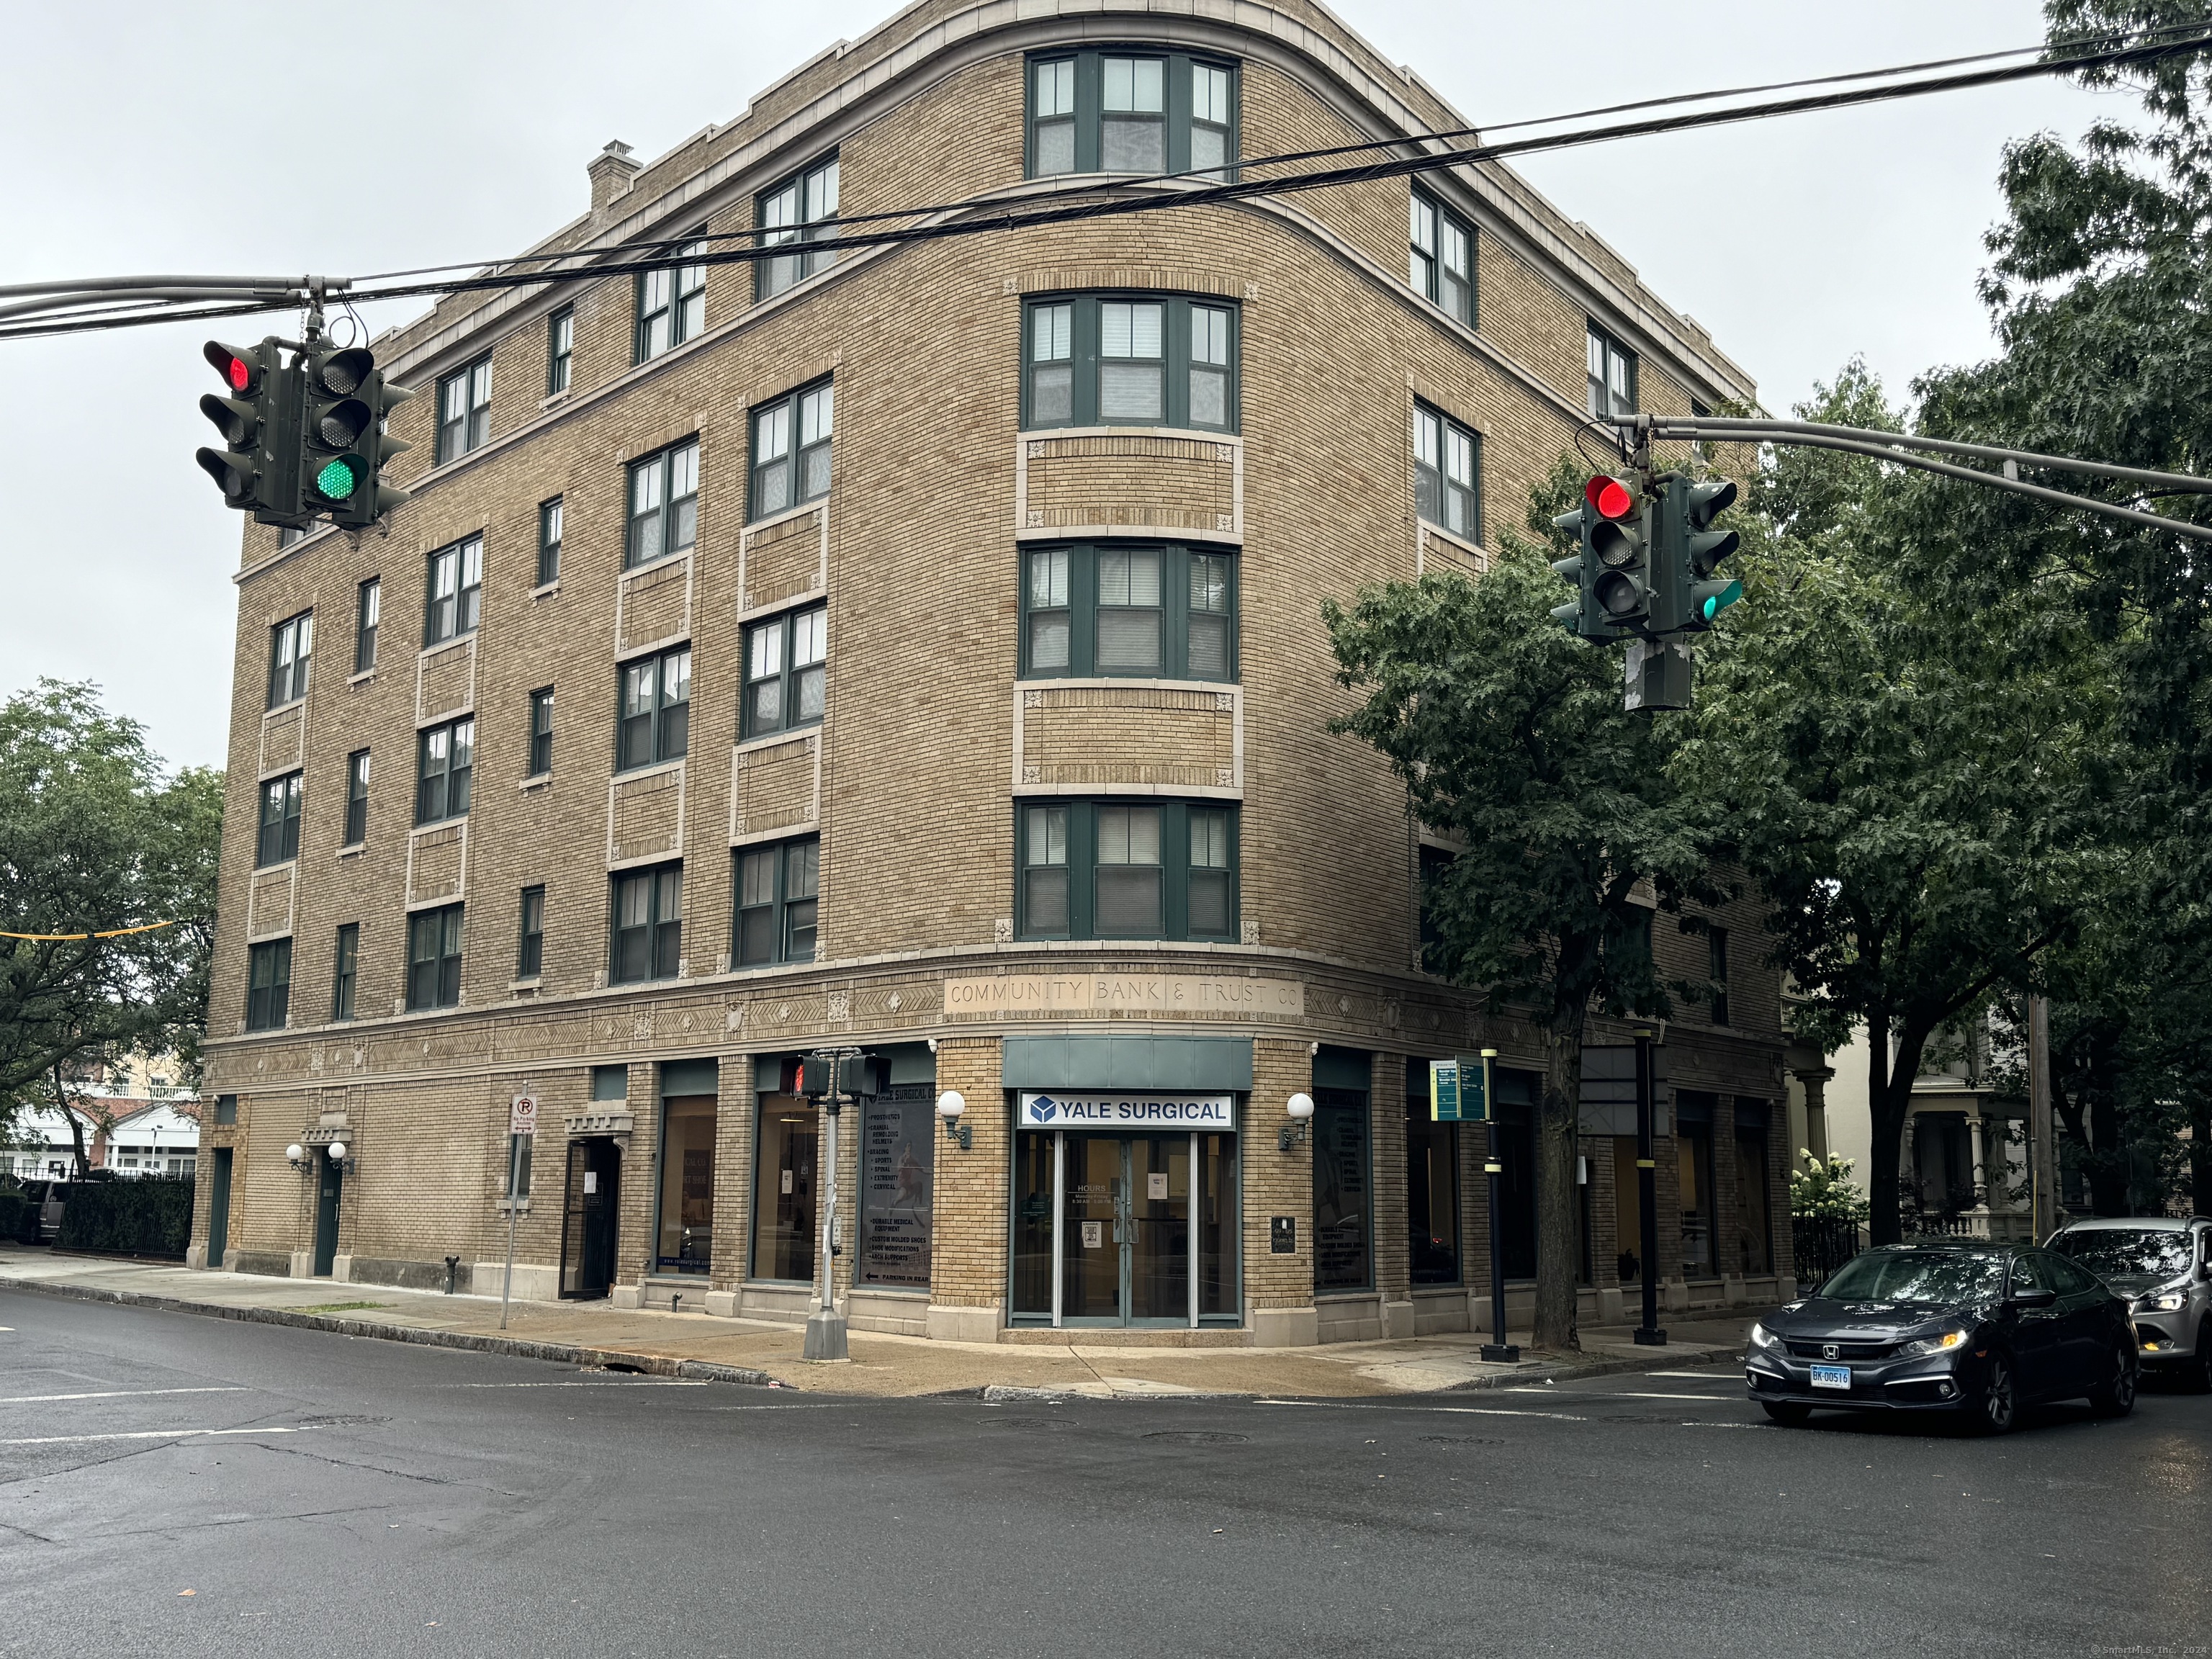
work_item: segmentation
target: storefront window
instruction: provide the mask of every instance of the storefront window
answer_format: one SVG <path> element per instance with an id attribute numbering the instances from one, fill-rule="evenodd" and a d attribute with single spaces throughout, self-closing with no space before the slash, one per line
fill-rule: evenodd
<path id="1" fill-rule="evenodd" d="M 1632 1137 L 1613 1138 L 1613 1158 L 1617 1255 L 1615 1266 L 1620 1282 L 1625 1285 L 1641 1284 L 1641 1190 L 1638 1164 L 1638 1142 Z"/>
<path id="2" fill-rule="evenodd" d="M 1367 1289 L 1371 1283 L 1371 1163 L 1367 1094 L 1361 1091 L 1316 1087 L 1313 1120 L 1316 1289 L 1322 1292 Z"/>
<path id="3" fill-rule="evenodd" d="M 1431 1121 L 1428 1091 L 1429 1076 L 1425 1060 L 1408 1061 L 1407 1118 L 1407 1211 L 1411 1283 L 1447 1286 L 1462 1281 L 1459 1237 L 1459 1125 Z"/>
<path id="4" fill-rule="evenodd" d="M 1055 1135 L 1049 1133 L 1024 1133 L 1017 1137 L 1012 1239 L 1012 1310 L 1015 1314 L 1048 1317 L 1053 1313 L 1054 1208 L 1054 1172 Z"/>
<path id="5" fill-rule="evenodd" d="M 1685 1279 L 1711 1279 L 1718 1273 L 1716 1254 L 1712 1135 L 1713 1096 L 1682 1092 L 1677 1108 L 1677 1154 L 1683 1273 Z"/>
<path id="6" fill-rule="evenodd" d="M 1238 1244 L 1240 1209 L 1235 1136 L 1211 1133 L 1200 1136 L 1200 1211 L 1197 1219 L 1200 1316 L 1223 1316 L 1241 1321 Z"/>
<path id="7" fill-rule="evenodd" d="M 860 1194 L 855 1283 L 899 1289 L 927 1290 L 930 1282 L 935 1116 L 933 1085 L 894 1085 L 863 1104 L 860 1115 Z"/>
<path id="8" fill-rule="evenodd" d="M 661 1177 L 659 1216 L 658 1267 L 664 1272 L 707 1273 L 711 1263 L 717 1100 L 712 1094 L 667 1097 L 662 1106 Z"/>
<path id="9" fill-rule="evenodd" d="M 1772 1272 L 1767 1158 L 1768 1103 L 1762 1101 L 1738 1101 L 1736 1107 L 1735 1137 L 1738 1178 L 1737 1217 L 1740 1270 L 1745 1276 L 1765 1275 Z"/>
<path id="10" fill-rule="evenodd" d="M 763 1092 L 759 1097 L 752 1275 L 758 1279 L 811 1282 L 815 1273 L 817 1115 L 811 1103 L 797 1095 Z"/>

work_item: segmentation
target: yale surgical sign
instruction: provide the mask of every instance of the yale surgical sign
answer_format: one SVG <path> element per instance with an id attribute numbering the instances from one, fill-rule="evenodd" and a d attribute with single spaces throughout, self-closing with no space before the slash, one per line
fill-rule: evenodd
<path id="1" fill-rule="evenodd" d="M 1024 1092 L 1020 1097 L 1018 1126 L 1024 1128 L 1194 1131 L 1234 1131 L 1233 1097 L 1229 1094 L 1188 1094 L 1129 1091 L 1107 1092 Z"/>

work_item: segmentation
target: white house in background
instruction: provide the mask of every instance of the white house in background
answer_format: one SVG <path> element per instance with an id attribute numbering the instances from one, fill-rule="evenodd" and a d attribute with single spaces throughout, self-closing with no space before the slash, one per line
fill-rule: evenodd
<path id="1" fill-rule="evenodd" d="M 182 1071 L 173 1055 L 133 1056 L 118 1060 L 92 1062 L 67 1084 L 73 1110 L 83 1127 L 83 1140 L 89 1165 L 132 1176 L 158 1173 L 189 1176 L 195 1172 L 199 1136 L 198 1094 L 177 1083 Z M 76 1149 L 68 1119 L 48 1107 L 24 1112 L 16 1123 L 13 1146 L 0 1146 L 0 1171 L 25 1179 L 71 1177 L 76 1172 Z"/>
<path id="2" fill-rule="evenodd" d="M 15 1145 L 0 1150 L 0 1168 L 23 1179 L 66 1178 L 75 1174 L 76 1149 L 69 1124 L 61 1113 L 52 1109 L 40 1109 L 22 1113 L 15 1122 Z M 100 1129 L 97 1120 L 79 1112 L 88 1156 L 98 1164 Z"/>
<path id="3" fill-rule="evenodd" d="M 115 1121 L 107 1133 L 103 1164 L 125 1176 L 155 1175 L 192 1176 L 196 1171 L 200 1126 L 194 1101 L 156 1103 Z"/>

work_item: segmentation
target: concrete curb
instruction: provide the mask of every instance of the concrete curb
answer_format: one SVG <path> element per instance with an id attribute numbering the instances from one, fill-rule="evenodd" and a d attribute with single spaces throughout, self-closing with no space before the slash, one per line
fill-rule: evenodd
<path id="1" fill-rule="evenodd" d="M 1196 1390 L 1154 1393 L 1113 1390 L 1103 1394 L 1087 1391 L 1088 1384 L 1054 1388 L 1046 1385 L 1017 1385 L 993 1384 L 980 1389 L 980 1399 L 986 1404 L 1063 1404 L 1075 1401 L 1100 1402 L 1169 1403 L 1239 1401 L 1265 1397 L 1261 1393 L 1237 1390 Z"/>
<path id="2" fill-rule="evenodd" d="M 253 1306 L 229 1306 L 149 1293 L 0 1277 L 1 1287 L 84 1301 L 136 1306 L 252 1322 L 599 1369 L 617 1369 L 659 1377 L 790 1389 L 793 1386 L 749 1368 L 629 1351 L 398 1325 Z"/>

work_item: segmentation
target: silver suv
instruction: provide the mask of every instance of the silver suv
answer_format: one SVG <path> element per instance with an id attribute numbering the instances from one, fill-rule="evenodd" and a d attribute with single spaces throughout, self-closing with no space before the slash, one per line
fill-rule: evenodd
<path id="1" fill-rule="evenodd" d="M 2046 1248 L 2067 1255 L 2128 1300 L 2145 1373 L 2174 1375 L 2200 1391 L 2212 1390 L 2212 1219 L 2153 1218 L 2089 1218 L 2071 1223 L 2051 1237 Z"/>

